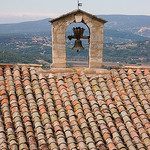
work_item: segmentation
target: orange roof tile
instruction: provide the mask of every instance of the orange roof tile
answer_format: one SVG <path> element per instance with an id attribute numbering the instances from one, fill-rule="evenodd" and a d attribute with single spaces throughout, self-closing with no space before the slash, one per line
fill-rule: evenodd
<path id="1" fill-rule="evenodd" d="M 8 66 L 3 66 L 3 68 L 0 67 L 0 136 L 0 149 L 41 149 L 46 150 L 50 149 L 55 150 L 59 149 L 84 150 L 90 149 L 94 150 L 98 149 L 107 150 L 105 149 L 114 150 L 118 149 L 123 150 L 150 149 L 150 74 L 148 70 L 136 69 L 112 69 L 109 73 L 101 75 L 98 71 L 96 76 L 74 73 L 65 75 L 59 74 L 47 74 L 49 75 L 39 74 L 34 67 L 18 66 L 14 66 L 12 69 Z"/>

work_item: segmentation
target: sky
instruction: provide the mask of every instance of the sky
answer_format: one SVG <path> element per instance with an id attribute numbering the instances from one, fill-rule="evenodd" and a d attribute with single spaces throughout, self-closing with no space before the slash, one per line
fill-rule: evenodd
<path id="1" fill-rule="evenodd" d="M 38 20 L 48 18 L 54 18 L 74 10 L 77 9 L 77 1 L 79 0 L 0 0 L 0 24 L 9 23 L 15 23 L 27 21 Z M 80 0 L 81 4 L 82 2 L 82 6 L 83 7 L 79 8 L 94 15 L 116 14 L 135 15 L 146 15 L 150 16 L 150 0 Z"/>

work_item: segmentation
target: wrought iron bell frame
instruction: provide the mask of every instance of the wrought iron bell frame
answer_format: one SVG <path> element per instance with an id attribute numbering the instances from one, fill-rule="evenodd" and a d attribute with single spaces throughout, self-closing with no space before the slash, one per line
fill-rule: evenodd
<path id="1" fill-rule="evenodd" d="M 77 52 L 80 50 L 84 50 L 84 47 L 82 45 L 82 41 L 79 39 L 90 39 L 90 36 L 84 36 L 83 34 L 85 30 L 84 28 L 79 27 L 75 27 L 72 29 L 74 33 L 74 35 L 72 35 L 68 36 L 68 39 L 71 40 L 72 39 L 76 39 L 75 43 L 72 49 L 75 50 L 77 50 Z"/>

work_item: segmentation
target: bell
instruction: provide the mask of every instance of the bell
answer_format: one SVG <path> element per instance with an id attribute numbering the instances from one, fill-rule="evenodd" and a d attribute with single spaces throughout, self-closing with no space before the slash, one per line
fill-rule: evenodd
<path id="1" fill-rule="evenodd" d="M 76 39 L 75 43 L 72 49 L 75 50 L 77 50 L 77 52 L 80 50 L 84 50 L 84 47 L 82 45 L 82 41 L 80 40 L 81 38 L 84 39 L 89 39 L 89 36 L 83 36 L 84 30 L 86 29 L 79 27 L 75 27 L 77 28 L 73 28 L 74 35 L 72 35 L 68 36 L 69 40 L 73 39 L 74 37 Z"/>
<path id="2" fill-rule="evenodd" d="M 81 40 L 77 40 L 76 39 L 75 44 L 72 49 L 75 50 L 77 50 L 78 53 L 78 50 L 84 50 L 84 47 L 82 45 L 82 41 Z"/>

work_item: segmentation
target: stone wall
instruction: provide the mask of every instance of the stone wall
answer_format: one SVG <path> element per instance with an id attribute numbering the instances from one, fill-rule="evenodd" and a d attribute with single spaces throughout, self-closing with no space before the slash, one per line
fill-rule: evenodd
<path id="1" fill-rule="evenodd" d="M 99 21 L 99 20 L 94 19 L 90 16 L 81 12 L 76 14 L 71 14 L 66 17 L 59 19 L 53 22 L 52 23 L 52 48 L 53 64 L 50 66 L 53 68 L 66 68 L 66 30 L 69 25 L 74 22 L 82 22 L 87 25 L 90 31 L 90 35 L 89 54 L 89 68 L 101 68 L 103 65 L 103 59 L 102 61 L 103 55 L 103 39 L 104 23 Z"/>

